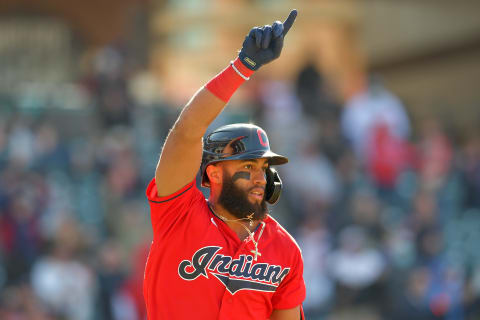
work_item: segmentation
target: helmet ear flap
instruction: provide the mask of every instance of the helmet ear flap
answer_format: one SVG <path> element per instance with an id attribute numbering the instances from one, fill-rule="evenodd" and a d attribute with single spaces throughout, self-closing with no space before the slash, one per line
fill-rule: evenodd
<path id="1" fill-rule="evenodd" d="M 265 191 L 266 193 L 265 198 L 268 203 L 272 204 L 272 205 L 277 203 L 281 194 L 282 188 L 282 182 L 277 171 L 274 169 L 270 167 L 268 167 L 266 171 L 266 186 Z"/>

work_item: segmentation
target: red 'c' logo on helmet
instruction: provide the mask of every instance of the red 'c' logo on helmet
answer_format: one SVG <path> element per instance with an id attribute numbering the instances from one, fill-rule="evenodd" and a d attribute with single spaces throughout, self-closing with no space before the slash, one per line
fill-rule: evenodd
<path id="1" fill-rule="evenodd" d="M 268 147 L 268 140 L 266 141 L 263 140 L 262 133 L 260 129 L 257 129 L 257 133 L 259 140 L 260 144 L 265 147 Z"/>

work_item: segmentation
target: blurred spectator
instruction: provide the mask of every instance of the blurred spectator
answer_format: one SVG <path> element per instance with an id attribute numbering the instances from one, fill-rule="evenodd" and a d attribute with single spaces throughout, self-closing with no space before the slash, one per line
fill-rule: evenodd
<path id="1" fill-rule="evenodd" d="M 405 287 L 401 292 L 398 298 L 395 302 L 395 305 L 392 314 L 392 320 L 402 320 L 406 319 L 419 320 L 426 320 L 435 319 L 435 317 L 431 314 L 427 299 L 426 299 L 429 284 L 431 281 L 431 274 L 427 268 L 417 268 L 412 270 L 408 276 Z"/>
<path id="2" fill-rule="evenodd" d="M 68 162 L 68 153 L 66 147 L 61 142 L 57 129 L 47 122 L 44 122 L 39 125 L 35 133 L 35 141 L 34 145 L 35 157 L 35 166 L 39 169 L 43 169 L 48 171 L 57 170 L 61 170 L 66 171 Z"/>
<path id="3" fill-rule="evenodd" d="M 338 179 L 338 194 L 336 200 L 331 209 L 332 213 L 328 218 L 328 225 L 333 234 L 338 235 L 339 231 L 352 223 L 351 206 L 351 199 L 359 187 L 363 186 L 363 180 L 358 168 L 357 161 L 351 151 L 347 151 L 341 155 L 335 164 L 335 169 Z"/>
<path id="4" fill-rule="evenodd" d="M 367 234 L 363 228 L 356 226 L 351 226 L 344 229 L 339 236 L 339 248 L 334 250 L 330 258 L 329 265 L 333 279 L 336 281 L 338 290 L 337 303 L 339 306 L 343 307 L 353 304 L 365 304 L 371 306 L 377 305 L 382 299 L 382 277 L 386 269 L 386 262 L 380 251 L 374 247 L 370 246 Z"/>
<path id="5" fill-rule="evenodd" d="M 0 168 L 4 166 L 6 161 L 7 146 L 8 142 L 9 135 L 7 131 L 7 127 L 8 117 L 2 115 L 2 117 L 0 120 Z"/>
<path id="6" fill-rule="evenodd" d="M 443 267 L 443 260 L 441 255 L 443 252 L 444 247 L 443 238 L 443 233 L 439 228 L 434 226 L 430 226 L 423 229 L 416 234 L 417 236 L 416 240 L 417 244 L 417 261 L 420 263 L 429 267 L 433 270 Z"/>
<path id="7" fill-rule="evenodd" d="M 105 214 L 100 189 L 102 178 L 97 153 L 98 144 L 96 140 L 77 139 L 71 142 L 69 150 L 70 154 L 70 176 L 72 188 L 72 208 L 79 222 L 85 225 L 91 236 L 98 238 L 104 235 L 105 231 Z"/>
<path id="8" fill-rule="evenodd" d="M 319 319 L 328 313 L 334 297 L 334 284 L 328 273 L 328 266 L 327 262 L 331 249 L 331 241 L 329 233 L 323 220 L 322 213 L 318 213 L 312 212 L 299 227 L 299 233 L 297 237 L 298 242 L 301 247 L 304 260 L 304 279 L 307 286 L 307 292 L 306 299 L 303 305 L 307 319 Z"/>
<path id="9" fill-rule="evenodd" d="M 464 287 L 464 277 L 463 272 L 452 266 L 446 265 L 439 272 L 432 273 L 433 275 L 429 290 L 429 302 L 430 308 L 433 314 L 438 317 L 443 317 L 447 320 L 458 320 L 464 318 L 463 293 Z"/>
<path id="10" fill-rule="evenodd" d="M 443 186 L 446 178 L 451 168 L 453 157 L 451 143 L 449 139 L 438 121 L 433 118 L 423 120 L 421 127 L 421 136 L 418 145 L 419 149 L 418 154 L 418 158 L 419 173 L 422 185 L 426 188 L 433 190 L 436 190 Z"/>
<path id="11" fill-rule="evenodd" d="M 118 125 L 129 125 L 131 122 L 131 111 L 133 104 L 133 99 L 131 99 L 128 89 L 127 76 L 127 71 L 124 54 L 118 47 L 108 46 L 99 50 L 96 55 L 94 60 L 92 73 L 86 81 L 86 83 L 95 99 L 98 106 L 98 113 L 103 124 L 106 128 Z"/>
<path id="12" fill-rule="evenodd" d="M 384 246 L 390 262 L 393 269 L 398 270 L 404 270 L 413 266 L 417 257 L 415 238 L 414 232 L 405 226 L 398 225 L 394 225 L 387 229 L 384 241 Z"/>
<path id="13" fill-rule="evenodd" d="M 442 272 L 435 271 L 429 268 L 419 266 L 410 271 L 407 278 L 405 290 L 402 291 L 395 303 L 393 315 L 393 319 L 417 319 L 421 320 L 438 319 L 464 319 L 464 311 L 462 305 L 463 294 L 462 293 L 463 280 L 459 273 L 455 270 L 450 268 L 443 269 Z"/>
<path id="14" fill-rule="evenodd" d="M 373 240 L 378 241 L 382 238 L 383 229 L 380 223 L 381 202 L 373 191 L 368 188 L 359 188 L 352 194 L 352 198 L 350 199 L 351 209 L 351 215 L 352 221 L 355 225 L 360 226 L 365 229 L 368 234 L 373 237 Z"/>
<path id="15" fill-rule="evenodd" d="M 366 92 L 359 94 L 346 103 L 342 116 L 342 130 L 345 136 L 351 143 L 356 155 L 370 170 L 376 182 L 381 186 L 392 186 L 399 173 L 407 164 L 407 146 L 406 142 L 410 133 L 410 123 L 404 107 L 400 100 L 385 88 L 378 78 L 373 78 Z"/>
<path id="16" fill-rule="evenodd" d="M 307 123 L 316 128 L 318 132 L 313 132 L 310 140 L 317 144 L 317 140 L 321 151 L 330 161 L 337 161 L 345 149 L 344 140 L 340 131 L 338 118 L 340 113 L 340 105 L 332 95 L 333 90 L 328 87 L 317 67 L 312 61 L 308 61 L 299 72 L 296 81 L 296 92 L 305 118 L 303 122 Z"/>
<path id="17" fill-rule="evenodd" d="M 44 208 L 46 196 L 45 185 L 38 175 L 11 171 L 7 171 L 3 173 L 0 185 L 0 192 L 6 196 L 5 206 L 1 212 L 0 219 L 0 243 L 5 256 L 8 283 L 14 283 L 24 278 L 29 271 L 32 265 L 40 254 L 43 244 L 44 239 L 41 231 L 40 224 L 41 213 Z"/>
<path id="18" fill-rule="evenodd" d="M 127 271 L 124 267 L 122 254 L 120 246 L 111 240 L 104 243 L 98 253 L 99 265 L 97 269 L 98 286 L 96 298 L 95 300 L 98 308 L 98 315 L 100 319 L 110 320 L 119 319 L 116 315 L 115 310 L 116 312 L 115 304 L 116 298 L 119 294 L 127 276 Z"/>
<path id="19" fill-rule="evenodd" d="M 99 159 L 106 170 L 105 174 L 106 182 L 106 186 L 112 196 L 120 198 L 132 195 L 136 190 L 138 179 L 136 156 L 133 148 L 132 131 L 125 127 L 118 127 L 109 131 L 104 137 L 102 143 L 99 147 Z"/>
<path id="20" fill-rule="evenodd" d="M 76 320 L 89 320 L 93 313 L 93 299 L 94 281 L 92 272 L 77 256 L 82 235 L 78 231 L 76 226 L 70 222 L 63 225 L 58 234 L 53 245 L 52 251 L 46 256 L 38 260 L 35 264 L 32 271 L 32 286 L 36 294 L 52 311 L 55 315 L 69 319 Z"/>
<path id="21" fill-rule="evenodd" d="M 35 148 L 34 147 L 34 136 L 32 131 L 25 122 L 25 119 L 20 119 L 15 121 L 11 127 L 8 142 L 8 153 L 9 163 L 14 166 L 18 168 L 28 168 L 32 163 L 34 155 Z"/>
<path id="22" fill-rule="evenodd" d="M 410 217 L 409 226 L 411 230 L 418 234 L 427 229 L 430 229 L 439 226 L 438 213 L 438 208 L 435 195 L 434 193 L 424 190 L 419 190 L 415 196 L 413 200 L 412 207 L 413 211 Z"/>
<path id="23" fill-rule="evenodd" d="M 473 269 L 472 273 L 465 283 L 465 298 L 464 302 L 466 311 L 467 319 L 473 319 L 480 314 L 480 265 L 477 264 Z"/>
<path id="24" fill-rule="evenodd" d="M 335 163 L 339 163 L 344 154 L 349 153 L 348 144 L 341 132 L 339 122 L 337 117 L 329 119 L 324 119 L 320 125 L 319 140 L 319 146 L 321 151 L 327 158 L 330 162 Z"/>
<path id="25" fill-rule="evenodd" d="M 317 145 L 311 141 L 305 141 L 304 143 L 297 145 L 298 151 L 296 155 L 291 160 L 293 165 L 284 169 L 286 177 L 291 185 L 289 187 L 295 190 L 295 196 L 297 204 L 297 212 L 294 213 L 301 217 L 308 212 L 313 212 L 319 208 L 327 207 L 337 198 L 338 184 L 336 174 L 331 164 L 320 152 Z"/>
<path id="26" fill-rule="evenodd" d="M 141 320 L 146 319 L 146 307 L 143 295 L 143 288 L 144 270 L 147 259 L 150 246 L 150 243 L 141 243 L 132 251 L 131 262 L 132 269 L 129 276 L 126 280 L 122 289 L 116 297 L 114 304 L 114 308 L 116 312 L 116 319 L 123 320 L 121 319 L 130 320 Z"/>
<path id="27" fill-rule="evenodd" d="M 308 125 L 301 111 L 301 106 L 298 99 L 289 83 L 280 81 L 266 81 L 261 84 L 259 98 L 263 108 L 262 121 L 266 130 L 269 134 L 271 147 L 288 156 L 295 155 L 297 143 L 307 140 L 305 137 L 310 137 L 308 130 L 304 125 L 299 125 L 299 123 Z"/>
<path id="28" fill-rule="evenodd" d="M 299 72 L 296 81 L 296 93 L 301 103 L 304 114 L 308 117 L 320 120 L 331 119 L 338 113 L 338 109 L 339 107 L 330 93 L 323 78 L 316 65 L 312 61 L 308 61 Z"/>
<path id="29" fill-rule="evenodd" d="M 58 319 L 53 313 L 49 311 L 47 307 L 40 302 L 37 296 L 33 293 L 31 288 L 25 284 L 19 286 L 9 287 L 4 290 L 0 291 L 0 319 L 5 320 L 56 320 Z"/>
<path id="30" fill-rule="evenodd" d="M 463 182 L 465 189 L 464 207 L 469 208 L 480 208 L 480 136 L 477 132 L 469 136 L 463 146 L 462 151 L 461 163 L 462 165 L 461 169 L 462 173 Z"/>

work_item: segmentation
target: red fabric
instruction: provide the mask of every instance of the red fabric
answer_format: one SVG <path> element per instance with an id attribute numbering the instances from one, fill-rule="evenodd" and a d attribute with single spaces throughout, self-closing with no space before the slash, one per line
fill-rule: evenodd
<path id="1" fill-rule="evenodd" d="M 127 294 L 131 299 L 134 305 L 137 317 L 137 319 L 146 319 L 146 311 L 145 302 L 143 296 L 143 283 L 145 264 L 147 259 L 150 243 L 142 243 L 135 249 L 132 261 L 132 268 L 130 276 L 126 281 L 123 288 L 124 294 Z"/>
<path id="2" fill-rule="evenodd" d="M 407 142 L 391 134 L 387 125 L 378 125 L 374 130 L 372 138 L 368 147 L 368 151 L 367 155 L 368 159 L 368 168 L 371 175 L 378 184 L 385 187 L 391 187 L 394 185 L 399 174 L 406 168 L 410 161 L 410 148 Z"/>
<path id="3" fill-rule="evenodd" d="M 274 309 L 288 309 L 300 305 L 305 297 L 305 285 L 303 279 L 303 262 L 300 250 L 291 236 L 272 218 L 268 216 L 264 221 L 265 226 L 259 240 L 261 225 L 255 232 L 254 237 L 258 244 L 258 250 L 261 254 L 255 262 L 251 251 L 255 248 L 251 239 L 240 241 L 237 235 L 221 220 L 211 212 L 203 195 L 196 187 L 193 181 L 172 195 L 158 198 L 155 179 L 147 187 L 147 197 L 150 203 L 152 224 L 154 232 L 154 237 L 145 269 L 144 292 L 149 320 L 170 319 L 268 319 Z M 228 283 L 228 289 L 222 280 Z M 193 257 L 198 252 L 197 259 Z"/>
<path id="4" fill-rule="evenodd" d="M 212 93 L 216 96 L 223 101 L 227 103 L 235 92 L 245 80 L 235 71 L 231 65 L 230 65 L 212 79 L 206 84 L 206 88 Z M 250 77 L 254 72 L 243 65 L 243 63 L 237 58 L 233 63 L 239 72 L 243 74 L 246 77 Z"/>

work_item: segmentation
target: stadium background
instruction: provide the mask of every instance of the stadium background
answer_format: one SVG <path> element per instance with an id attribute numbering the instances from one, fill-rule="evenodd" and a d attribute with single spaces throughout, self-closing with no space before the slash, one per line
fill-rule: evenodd
<path id="1" fill-rule="evenodd" d="M 229 106 L 212 127 L 235 121 L 252 121 L 266 128 L 274 151 L 290 156 L 290 164 L 279 169 L 284 181 L 284 193 L 273 214 L 297 239 L 304 253 L 307 296 L 304 306 L 308 319 L 480 319 L 480 253 L 476 247 L 480 239 L 480 89 L 480 26 L 478 1 L 408 1 L 368 0 L 358 1 L 136 0 L 67 1 L 1 0 L 0 5 L 0 319 L 118 319 L 133 320 L 145 318 L 141 289 L 145 259 L 151 235 L 144 189 L 152 176 L 164 137 L 181 108 L 194 91 L 231 61 L 250 27 L 283 19 L 292 7 L 300 10 L 296 24 L 289 34 L 281 58 L 259 72 L 238 91 Z"/>

